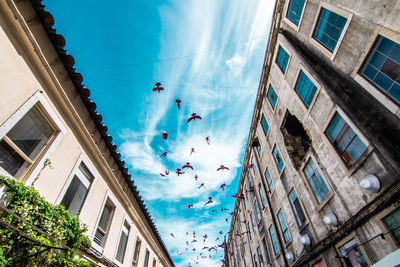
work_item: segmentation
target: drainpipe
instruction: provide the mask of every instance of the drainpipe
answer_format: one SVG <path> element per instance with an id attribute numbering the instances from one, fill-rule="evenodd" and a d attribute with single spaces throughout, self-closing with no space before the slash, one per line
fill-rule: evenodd
<path id="1" fill-rule="evenodd" d="M 287 255 L 286 254 L 282 239 L 280 235 L 278 233 L 277 223 L 273 212 L 269 196 L 269 194 L 267 194 L 266 200 L 267 198 L 268 209 L 270 212 L 271 217 L 273 226 L 274 226 L 276 235 L 280 249 L 282 257 L 283 257 L 284 263 L 285 266 L 289 266 L 288 262 L 285 255 Z M 265 178 L 262 173 L 259 167 L 260 166 L 258 156 L 254 157 L 256 160 L 257 168 L 258 172 L 260 175 L 262 184 L 263 184 L 264 189 L 269 187 L 266 187 Z M 257 153 L 257 151 L 255 151 L 255 149 L 252 145 L 253 152 Z"/>

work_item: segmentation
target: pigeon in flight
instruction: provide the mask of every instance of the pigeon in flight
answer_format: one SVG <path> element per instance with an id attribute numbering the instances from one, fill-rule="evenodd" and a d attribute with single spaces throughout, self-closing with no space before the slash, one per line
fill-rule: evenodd
<path id="1" fill-rule="evenodd" d="M 228 185 L 224 183 L 225 184 L 222 184 L 219 188 L 223 190 L 224 192 L 225 187 L 230 187 Z"/>
<path id="2" fill-rule="evenodd" d="M 175 238 L 174 234 L 172 233 L 170 233 L 171 236 Z"/>
<path id="3" fill-rule="evenodd" d="M 208 135 L 205 139 L 208 145 L 210 145 L 210 138 Z"/>
<path id="4" fill-rule="evenodd" d="M 187 121 L 187 123 L 188 123 L 193 120 L 200 119 L 202 119 L 200 116 L 195 113 L 192 113 L 191 116 Z"/>
<path id="5" fill-rule="evenodd" d="M 193 208 L 193 204 L 188 204 L 190 205 L 186 205 L 186 206 L 188 209 Z"/>
<path id="6" fill-rule="evenodd" d="M 225 165 L 220 165 L 220 166 L 217 170 L 217 171 L 224 170 L 231 170 L 229 168 L 224 166 Z"/>
<path id="7" fill-rule="evenodd" d="M 167 157 L 168 152 L 163 152 L 160 157 L 164 156 L 166 159 Z"/>
<path id="8" fill-rule="evenodd" d="M 176 172 L 179 177 L 180 174 L 184 174 L 184 171 L 183 173 L 179 167 L 178 169 L 177 167 Z"/>
<path id="9" fill-rule="evenodd" d="M 193 170 L 193 168 L 188 161 L 182 168 L 182 169 L 189 168 Z"/>
<path id="10" fill-rule="evenodd" d="M 205 203 L 204 207 L 205 206 L 209 204 L 213 203 L 212 197 L 207 198 L 210 199 Z"/>
<path id="11" fill-rule="evenodd" d="M 191 148 L 191 150 L 190 157 L 194 152 L 195 154 L 195 149 L 193 148 Z"/>
<path id="12" fill-rule="evenodd" d="M 168 133 L 166 131 L 162 131 L 162 138 L 166 140 L 167 140 L 168 136 Z"/>
<path id="13" fill-rule="evenodd" d="M 160 93 L 160 91 L 164 90 L 164 88 L 159 86 L 162 84 L 158 82 L 154 85 L 157 86 L 153 88 L 152 91 L 154 92 L 158 91 L 156 92 Z"/>
<path id="14" fill-rule="evenodd" d="M 197 173 L 194 177 L 195 181 L 197 181 L 198 177 Z"/>
<path id="15" fill-rule="evenodd" d="M 180 109 L 181 105 L 181 100 L 180 99 L 176 99 L 175 101 L 177 105 L 178 109 Z"/>
<path id="16" fill-rule="evenodd" d="M 205 190 L 206 188 L 204 183 L 200 183 L 202 184 L 198 187 L 199 190 L 202 186 Z"/>

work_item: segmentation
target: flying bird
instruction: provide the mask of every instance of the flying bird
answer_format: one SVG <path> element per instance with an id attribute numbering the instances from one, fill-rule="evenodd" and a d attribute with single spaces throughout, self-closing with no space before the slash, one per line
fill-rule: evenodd
<path id="1" fill-rule="evenodd" d="M 163 152 L 160 156 L 160 157 L 164 156 L 166 159 L 167 157 L 168 152 Z"/>
<path id="2" fill-rule="evenodd" d="M 184 174 L 184 171 L 183 173 L 179 167 L 178 169 L 177 167 L 176 172 L 179 177 L 180 174 Z"/>
<path id="3" fill-rule="evenodd" d="M 169 171 L 167 170 L 165 170 L 165 175 L 169 175 Z"/>
<path id="4" fill-rule="evenodd" d="M 155 86 L 152 90 L 154 92 L 158 91 L 156 92 L 160 93 L 160 91 L 164 90 L 164 88 L 159 86 L 162 84 L 158 82 L 156 83 L 155 84 L 156 88 Z"/>
<path id="5" fill-rule="evenodd" d="M 208 145 L 210 145 L 210 138 L 208 135 L 205 139 Z"/>
<path id="6" fill-rule="evenodd" d="M 222 184 L 219 188 L 223 190 L 224 192 L 225 187 L 230 187 L 228 185 L 224 183 L 225 184 Z"/>
<path id="7" fill-rule="evenodd" d="M 200 183 L 202 184 L 198 187 L 199 190 L 202 186 L 205 190 L 206 188 L 204 183 Z"/>
<path id="8" fill-rule="evenodd" d="M 196 235 L 194 230 L 193 233 L 193 238 L 196 238 Z"/>
<path id="9" fill-rule="evenodd" d="M 192 113 L 191 116 L 187 121 L 188 124 L 191 120 L 202 119 L 200 116 L 195 113 Z"/>
<path id="10" fill-rule="evenodd" d="M 186 205 L 186 206 L 188 209 L 193 208 L 193 204 L 188 204 L 190 205 Z"/>
<path id="11" fill-rule="evenodd" d="M 189 168 L 193 170 L 193 168 L 188 161 L 182 168 L 182 169 Z"/>
<path id="12" fill-rule="evenodd" d="M 167 176 L 165 175 L 161 173 L 160 172 L 160 176 L 165 177 Z"/>
<path id="13" fill-rule="evenodd" d="M 220 165 L 220 166 L 217 170 L 217 171 L 224 170 L 231 170 L 229 168 L 224 166 L 225 165 Z"/>
<path id="14" fill-rule="evenodd" d="M 195 239 L 190 242 L 192 243 L 197 242 L 197 240 Z"/>
<path id="15" fill-rule="evenodd" d="M 171 236 L 175 238 L 174 234 L 172 233 L 170 233 Z"/>
<path id="16" fill-rule="evenodd" d="M 227 208 L 221 208 L 221 212 L 226 211 L 230 210 Z"/>
<path id="17" fill-rule="evenodd" d="M 250 165 L 247 166 L 252 169 L 255 167 L 255 166 L 252 162 Z"/>
<path id="18" fill-rule="evenodd" d="M 193 154 L 191 153 L 195 153 L 195 149 L 193 148 L 191 148 L 190 156 Z"/>
<path id="19" fill-rule="evenodd" d="M 198 177 L 197 173 L 194 177 L 195 181 L 197 181 Z"/>
<path id="20" fill-rule="evenodd" d="M 238 199 L 243 199 L 244 201 L 244 195 L 242 194 L 238 195 L 240 194 L 236 193 L 233 195 L 231 196 Z"/>
<path id="21" fill-rule="evenodd" d="M 222 235 L 224 233 L 221 231 L 219 231 L 219 234 Z"/>
<path id="22" fill-rule="evenodd" d="M 180 109 L 181 105 L 181 100 L 180 99 L 176 99 L 175 101 L 177 104 L 178 109 Z"/>
<path id="23" fill-rule="evenodd" d="M 178 252 L 180 251 L 177 251 L 178 256 L 179 255 L 181 255 L 183 254 Z"/>
<path id="24" fill-rule="evenodd" d="M 166 140 L 167 140 L 168 136 L 168 133 L 166 131 L 162 131 L 162 138 Z"/>
<path id="25" fill-rule="evenodd" d="M 212 197 L 207 198 L 210 199 L 205 203 L 204 207 L 205 206 L 209 204 L 213 203 Z"/>
<path id="26" fill-rule="evenodd" d="M 215 209 L 213 209 L 212 212 L 217 212 L 217 210 Z"/>

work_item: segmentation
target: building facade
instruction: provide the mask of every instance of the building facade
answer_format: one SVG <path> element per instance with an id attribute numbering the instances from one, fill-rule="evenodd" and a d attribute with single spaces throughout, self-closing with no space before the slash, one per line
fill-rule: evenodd
<path id="1" fill-rule="evenodd" d="M 371 266 L 400 247 L 400 105 L 400 2 L 393 0 L 383 1 L 343 0 L 325 1 L 313 0 L 277 0 L 272 20 L 270 34 L 256 102 L 228 240 L 226 245 L 224 266 Z"/>
<path id="2" fill-rule="evenodd" d="M 52 28 L 54 21 L 52 15 L 45 11 L 40 0 L 24 1 L 5 0 L 0 2 L 0 165 L 0 174 L 15 178 L 25 184 L 34 186 L 45 199 L 51 203 L 64 205 L 72 215 L 78 215 L 81 222 L 87 225 L 89 238 L 92 242 L 92 249 L 86 251 L 88 257 L 99 265 L 110 266 L 175 266 L 133 182 L 126 166 L 107 132 L 107 127 L 103 124 L 101 115 L 96 112 L 96 104 L 90 100 L 90 91 L 82 85 L 82 75 L 74 70 L 74 58 L 65 52 L 65 39 Z"/>

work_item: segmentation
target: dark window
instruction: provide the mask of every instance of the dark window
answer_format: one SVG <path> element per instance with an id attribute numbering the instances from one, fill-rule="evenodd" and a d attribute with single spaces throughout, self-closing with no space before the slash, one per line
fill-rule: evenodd
<path id="1" fill-rule="evenodd" d="M 268 95 L 267 93 L 268 100 L 271 105 L 273 109 L 275 109 L 278 98 L 278 97 L 273 87 L 271 86 L 273 85 L 270 85 L 268 91 Z"/>
<path id="2" fill-rule="evenodd" d="M 323 8 L 322 9 L 317 25 L 316 29 L 313 35 L 313 37 L 328 49 L 332 52 L 334 51 L 341 34 L 346 23 L 347 19 L 327 9 Z"/>
<path id="3" fill-rule="evenodd" d="M 291 21 L 298 26 L 304 6 L 305 2 L 305 0 L 291 0 L 289 6 L 287 14 L 287 18 Z"/>
<path id="4" fill-rule="evenodd" d="M 74 176 L 60 204 L 64 206 L 68 210 L 71 215 L 75 216 L 80 212 L 87 195 L 90 185 L 93 180 L 93 176 L 87 168 L 83 163 L 81 163 L 76 174 Z"/>
<path id="5" fill-rule="evenodd" d="M 271 226 L 269 229 L 271 241 L 273 245 L 275 255 L 279 253 L 279 248 L 275 234 L 273 227 Z"/>
<path id="6" fill-rule="evenodd" d="M 141 241 L 139 237 L 137 237 L 134 253 L 133 260 L 133 267 L 136 267 L 138 263 L 138 259 L 140 254 L 141 245 Z"/>
<path id="7" fill-rule="evenodd" d="M 299 76 L 296 84 L 295 89 L 297 93 L 305 105 L 309 108 L 313 100 L 317 90 L 317 88 L 314 84 L 307 76 L 303 71 L 300 71 L 300 75 Z"/>
<path id="8" fill-rule="evenodd" d="M 400 104 L 400 45 L 384 37 L 380 36 L 377 41 L 376 45 L 372 50 L 370 55 L 362 71 L 362 75 L 365 77 L 380 89 L 387 95 Z"/>
<path id="9" fill-rule="evenodd" d="M 306 166 L 304 170 L 304 172 L 313 191 L 314 195 L 316 198 L 319 204 L 323 202 L 327 196 L 329 192 L 329 190 L 327 186 L 315 165 L 312 159 L 310 159 Z"/>
<path id="10" fill-rule="evenodd" d="M 273 156 L 276 164 L 278 168 L 280 174 L 282 172 L 284 165 L 284 163 L 278 148 L 276 144 L 273 151 Z"/>
<path id="11" fill-rule="evenodd" d="M 291 237 L 290 238 L 290 233 L 288 229 L 287 224 L 283 215 L 282 209 L 278 214 L 278 219 L 280 223 L 281 230 L 283 234 L 285 242 L 286 243 L 290 241 Z"/>
<path id="12" fill-rule="evenodd" d="M 400 247 L 400 208 L 399 208 L 393 212 L 389 215 L 383 219 L 383 221 L 392 236 L 396 242 L 398 247 L 399 245 Z"/>
<path id="13" fill-rule="evenodd" d="M 327 130 L 326 133 L 329 139 L 336 148 L 341 157 L 348 166 L 352 166 L 360 157 L 366 150 L 366 146 L 360 139 L 354 131 L 345 121 L 338 113 L 336 113 Z"/>
<path id="14" fill-rule="evenodd" d="M 269 130 L 269 126 L 267 120 L 266 120 L 264 115 L 262 115 L 262 118 L 261 122 L 262 126 L 265 136 L 267 136 Z"/>
<path id="15" fill-rule="evenodd" d="M 105 238 L 109 229 L 109 227 L 111 220 L 113 214 L 114 208 L 109 201 L 107 201 L 104 207 L 97 227 L 94 238 L 94 242 L 101 246 L 104 246 L 105 242 Z"/>
<path id="16" fill-rule="evenodd" d="M 126 249 L 127 244 L 128 240 L 130 227 L 126 220 L 125 221 L 122 229 L 118 247 L 117 251 L 116 258 L 119 262 L 123 263 Z"/>
<path id="17" fill-rule="evenodd" d="M 295 214 L 297 223 L 301 227 L 304 223 L 306 221 L 306 217 L 305 216 L 299 200 L 296 193 L 294 189 L 293 188 L 289 195 L 291 206 Z"/>
<path id="18" fill-rule="evenodd" d="M 274 184 L 269 171 L 267 168 L 265 172 L 265 177 L 266 177 L 270 193 L 272 193 L 274 190 Z"/>
<path id="19" fill-rule="evenodd" d="M 145 259 L 143 267 L 148 267 L 149 261 L 149 255 L 150 253 L 148 249 L 146 249 Z"/>
<path id="20" fill-rule="evenodd" d="M 264 248 L 264 254 L 267 260 L 267 262 L 270 262 L 269 256 L 268 249 L 266 241 L 266 240 L 265 236 L 262 240 L 262 241 Z"/>
<path id="21" fill-rule="evenodd" d="M 283 46 L 279 46 L 277 58 L 276 56 L 276 63 L 277 63 L 279 67 L 282 71 L 284 73 L 286 72 L 287 64 L 288 66 L 289 57 L 288 53 L 281 47 Z"/>
<path id="22" fill-rule="evenodd" d="M 49 143 L 51 138 L 54 134 L 55 130 L 47 120 L 38 106 L 34 106 L 26 113 L 4 137 L 0 142 L 0 167 L 16 178 L 20 177 L 26 168 L 37 158 L 39 154 Z"/>

